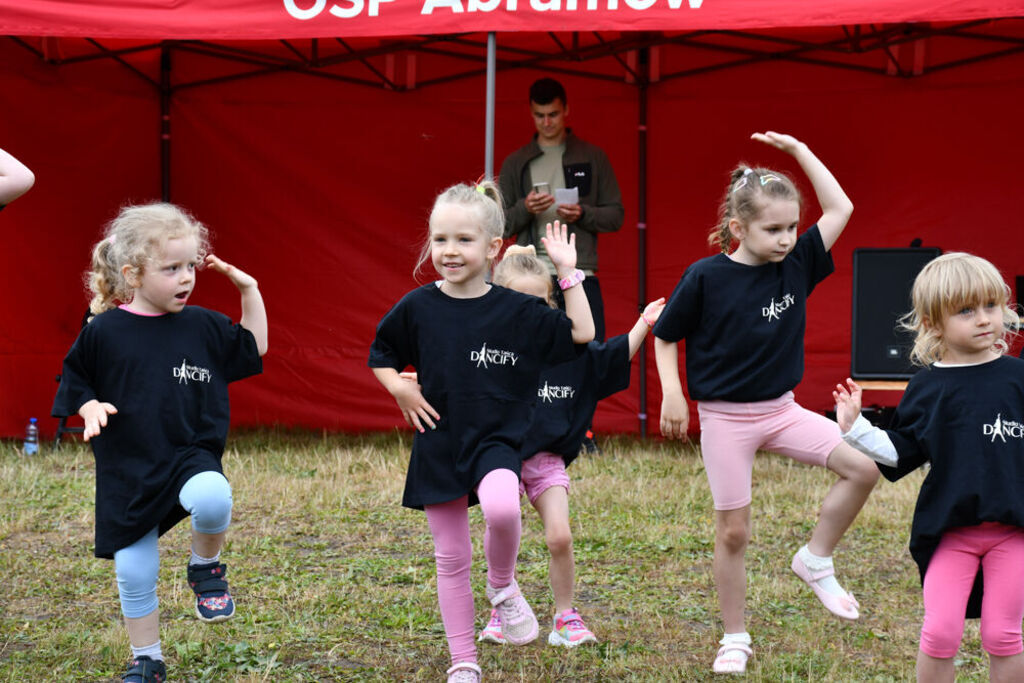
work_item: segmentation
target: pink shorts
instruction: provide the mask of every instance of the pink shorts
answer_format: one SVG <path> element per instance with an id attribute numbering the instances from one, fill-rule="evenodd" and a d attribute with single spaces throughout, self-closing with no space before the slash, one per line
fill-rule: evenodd
<path id="1" fill-rule="evenodd" d="M 532 505 L 542 493 L 553 486 L 563 486 L 568 493 L 570 486 L 570 481 L 566 471 L 565 462 L 561 456 L 548 452 L 539 452 L 522 463 L 520 486 L 520 495 L 526 494 Z"/>
<path id="2" fill-rule="evenodd" d="M 751 503 L 751 481 L 754 456 L 758 449 L 773 451 L 807 464 L 825 466 L 829 455 L 842 441 L 838 425 L 824 416 L 805 409 L 796 403 L 792 392 L 788 392 L 778 398 L 765 401 L 745 403 L 722 401 L 698 401 L 702 455 L 716 510 L 731 510 L 743 508 Z"/>

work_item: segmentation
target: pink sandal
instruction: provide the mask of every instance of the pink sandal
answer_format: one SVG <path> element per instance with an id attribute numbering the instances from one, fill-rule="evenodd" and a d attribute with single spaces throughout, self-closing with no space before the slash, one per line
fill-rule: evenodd
<path id="1" fill-rule="evenodd" d="M 737 642 L 731 642 L 722 646 L 718 651 L 712 669 L 714 673 L 733 673 L 740 674 L 745 673 L 748 660 L 754 655 L 751 647 L 743 643 Z"/>
<path id="2" fill-rule="evenodd" d="M 838 617 L 847 620 L 855 620 L 859 618 L 859 604 L 851 593 L 847 591 L 844 596 L 837 596 L 820 587 L 818 583 L 821 579 L 834 575 L 834 568 L 829 568 L 815 572 L 811 571 L 801 559 L 798 551 L 793 557 L 791 565 L 792 571 L 800 578 L 809 585 L 821 603 L 832 613 Z"/>

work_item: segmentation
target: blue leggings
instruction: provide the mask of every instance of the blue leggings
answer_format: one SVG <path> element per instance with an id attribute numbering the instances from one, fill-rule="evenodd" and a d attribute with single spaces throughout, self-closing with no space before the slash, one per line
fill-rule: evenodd
<path id="1" fill-rule="evenodd" d="M 115 569 L 123 616 L 131 618 L 138 618 L 148 615 L 158 608 L 156 589 L 159 568 L 158 529 L 154 528 L 134 544 L 114 552 Z M 203 534 L 215 534 L 225 531 L 231 522 L 232 496 L 230 485 L 223 475 L 212 470 L 195 474 L 182 486 L 179 496 L 179 503 L 190 514 L 193 529 Z"/>

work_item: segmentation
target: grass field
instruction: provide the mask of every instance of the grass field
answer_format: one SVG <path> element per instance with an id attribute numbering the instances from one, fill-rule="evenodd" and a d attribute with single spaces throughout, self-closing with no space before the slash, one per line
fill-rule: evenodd
<path id="1" fill-rule="evenodd" d="M 344 437 L 267 430 L 232 435 L 224 466 L 234 488 L 234 518 L 224 555 L 238 609 L 236 618 L 218 626 L 198 623 L 183 575 L 188 555 L 187 521 L 161 539 L 162 642 L 172 681 L 440 681 L 449 662 L 436 601 L 432 546 L 424 515 L 399 506 L 410 438 L 405 434 Z M 481 646 L 481 663 L 488 681 L 712 681 L 710 665 L 720 632 L 711 572 L 712 531 L 710 497 L 696 447 L 608 438 L 601 456 L 580 458 L 570 469 L 577 573 L 577 606 L 602 642 L 572 651 L 548 647 L 544 637 L 552 609 L 542 531 L 537 515 L 526 506 L 518 579 L 542 623 L 542 638 L 524 648 Z M 788 568 L 792 553 L 808 538 L 818 505 L 832 480 L 830 473 L 765 454 L 755 462 L 754 536 L 748 555 L 748 624 L 756 652 L 745 681 L 911 681 L 922 611 L 917 571 L 906 549 L 910 519 L 921 475 L 915 473 L 896 484 L 881 482 L 835 555 L 839 578 L 861 601 L 862 619 L 851 625 L 832 618 Z M 75 443 L 28 459 L 9 441 L 0 448 L 0 681 L 118 680 L 128 658 L 127 638 L 121 625 L 112 563 L 92 557 L 94 468 L 90 451 Z M 960 680 L 988 680 L 975 622 L 969 622 L 958 666 Z M 481 515 L 474 507 L 474 584 L 480 628 L 486 617 Z"/>

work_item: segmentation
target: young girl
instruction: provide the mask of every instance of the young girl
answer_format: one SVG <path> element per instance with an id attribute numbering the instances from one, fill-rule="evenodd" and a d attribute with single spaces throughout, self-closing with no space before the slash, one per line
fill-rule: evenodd
<path id="1" fill-rule="evenodd" d="M 723 253 L 694 262 L 683 275 L 654 330 L 657 365 L 663 391 L 661 430 L 665 437 L 685 439 L 690 415 L 679 380 L 677 341 L 686 338 L 686 379 L 691 398 L 698 401 L 703 459 L 714 502 L 716 531 L 713 567 L 725 633 L 712 670 L 721 673 L 743 672 L 752 653 L 744 622 L 746 583 L 744 557 L 751 533 L 751 478 L 753 459 L 758 449 L 772 450 L 804 463 L 828 467 L 840 477 L 825 497 L 812 538 L 792 557 L 792 570 L 808 584 L 827 609 L 843 619 L 859 617 L 857 601 L 836 582 L 831 555 L 836 544 L 856 516 L 879 476 L 869 460 L 844 443 L 834 423 L 795 404 L 792 391 L 802 377 L 806 297 L 834 269 L 829 251 L 847 223 L 854 207 L 836 180 L 805 144 L 788 135 L 769 132 L 751 138 L 791 154 L 808 176 L 823 212 L 817 223 L 797 238 L 801 199 L 791 180 L 779 172 L 742 166 L 734 170 L 721 208 L 721 221 L 709 238 Z"/>
<path id="2" fill-rule="evenodd" d="M 474 186 L 461 184 L 449 188 L 436 199 L 429 221 L 429 237 L 420 263 L 428 258 L 442 279 L 407 293 L 380 322 L 368 361 L 380 383 L 393 395 L 406 421 L 416 429 L 402 505 L 425 510 L 434 541 L 440 609 L 451 654 L 448 682 L 477 682 L 482 675 L 476 663 L 473 598 L 470 581 L 471 549 L 467 506 L 480 502 L 486 523 L 487 597 L 502 616 L 507 639 L 516 645 L 531 642 L 538 634 L 537 621 L 513 578 L 521 531 L 518 485 L 521 442 L 529 422 L 541 367 L 573 358 L 575 344 L 593 339 L 593 322 L 576 265 L 575 241 L 557 221 L 544 240 L 565 291 L 566 313 L 551 309 L 538 299 L 487 283 L 489 267 L 501 248 L 504 220 L 500 196 L 493 182 Z M 417 372 L 417 385 L 398 374 L 411 364 Z"/>
<path id="3" fill-rule="evenodd" d="M 1024 681 L 1024 661 L 1021 625 L 1024 614 L 1024 584 L 1019 577 L 1024 561 L 1024 361 L 1005 355 L 1008 334 L 1020 321 L 1008 305 L 1008 289 L 996 268 L 984 259 L 964 253 L 948 253 L 927 264 L 917 276 L 912 291 L 913 309 L 903 321 L 916 336 L 911 359 L 927 368 L 912 376 L 889 430 L 874 428 L 860 415 L 861 389 L 848 378 L 848 388 L 836 385 L 837 418 L 845 440 L 875 459 L 886 478 L 895 481 L 928 462 L 931 466 L 920 489 L 912 523 L 910 549 L 922 575 L 924 614 L 917 664 L 918 681 L 954 681 L 954 658 L 962 637 L 965 617 L 981 617 L 981 643 L 990 656 L 992 681 Z"/>
<path id="4" fill-rule="evenodd" d="M 80 415 L 84 421 L 84 439 L 91 442 L 96 461 L 96 509 L 95 556 L 114 560 L 119 594 L 134 658 L 123 680 L 140 683 L 167 679 L 159 637 L 159 616 L 156 589 L 159 561 L 157 538 L 189 514 L 192 518 L 191 558 L 187 568 L 188 583 L 196 595 L 196 614 L 202 621 L 215 622 L 233 617 L 234 606 L 219 557 L 231 516 L 232 494 L 220 465 L 229 423 L 228 383 L 261 372 L 268 339 L 266 311 L 255 278 L 209 254 L 206 228 L 175 205 L 158 203 L 124 208 L 93 249 L 90 288 L 94 295 L 89 307 L 95 317 L 85 326 L 64 361 L 61 383 L 53 406 L 53 416 Z M 222 314 L 187 304 L 196 282 L 196 268 L 203 263 L 228 277 L 241 293 L 242 318 L 238 326 Z"/>
<path id="5" fill-rule="evenodd" d="M 569 517 L 567 467 L 578 455 L 598 401 L 629 386 L 630 362 L 664 307 L 664 298 L 649 303 L 629 334 L 611 338 L 606 343 L 590 342 L 585 351 L 569 362 L 546 368 L 541 376 L 534 415 L 525 437 L 520 492 L 526 494 L 543 521 L 547 546 L 550 552 L 549 577 L 555 604 L 552 630 L 548 636 L 549 645 L 572 647 L 597 640 L 573 606 L 575 568 Z M 533 246 L 510 246 L 494 271 L 494 282 L 504 287 L 542 298 L 552 307 L 552 281 L 545 266 L 537 257 Z M 500 614 L 494 609 L 488 624 L 477 639 L 497 643 L 505 643 Z"/>

